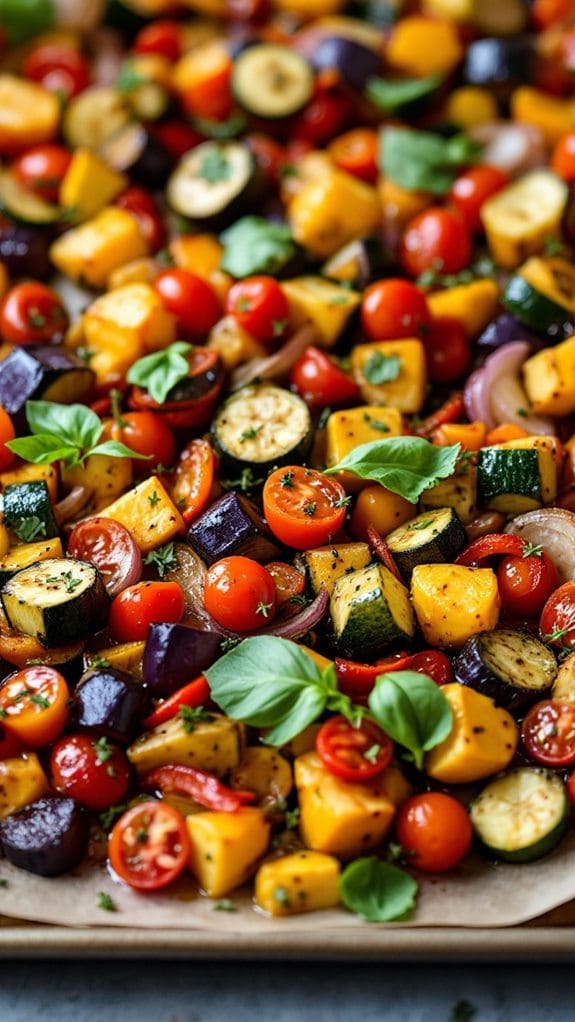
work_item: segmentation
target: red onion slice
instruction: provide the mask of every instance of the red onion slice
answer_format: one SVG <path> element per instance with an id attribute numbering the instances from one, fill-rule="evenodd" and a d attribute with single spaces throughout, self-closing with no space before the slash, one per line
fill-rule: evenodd
<path id="1" fill-rule="evenodd" d="M 72 531 L 68 543 L 67 552 L 69 556 L 90 562 L 96 566 L 101 574 L 109 596 L 113 597 L 123 590 L 139 581 L 142 574 L 142 560 L 140 551 L 129 530 L 115 520 L 102 517 L 91 517 L 79 522 Z"/>
<path id="2" fill-rule="evenodd" d="M 488 393 L 484 385 L 484 369 L 480 368 L 471 373 L 466 382 L 464 390 L 464 404 L 467 417 L 472 421 L 483 421 L 488 429 L 492 429 L 495 424 L 489 406 Z"/>
<path id="3" fill-rule="evenodd" d="M 240 633 L 225 628 L 211 618 L 210 630 L 216 631 L 224 637 L 232 639 L 242 639 L 255 636 L 268 635 L 289 639 L 300 638 L 317 626 L 324 616 L 328 608 L 330 599 L 328 590 L 321 590 L 317 597 L 306 607 L 296 615 L 286 620 L 271 624 L 261 629 L 246 633 Z"/>
<path id="4" fill-rule="evenodd" d="M 510 521 L 504 531 L 518 535 L 534 545 L 541 545 L 555 564 L 560 584 L 575 578 L 575 514 L 563 508 L 541 508 L 523 514 Z"/>
<path id="5" fill-rule="evenodd" d="M 92 495 L 92 491 L 81 485 L 72 488 L 70 492 L 55 505 L 53 509 L 56 522 L 59 528 L 78 516 L 88 503 Z"/>
<path id="6" fill-rule="evenodd" d="M 534 435 L 555 435 L 555 427 L 551 419 L 536 416 L 530 413 L 528 400 L 518 375 L 521 368 L 530 351 L 528 343 L 523 341 L 514 341 L 493 352 L 484 363 L 482 385 L 488 398 L 491 412 L 496 424 L 510 422 L 522 427 Z"/>
<path id="7" fill-rule="evenodd" d="M 469 134 L 474 140 L 484 145 L 480 159 L 480 163 L 497 167 L 513 177 L 545 165 L 547 161 L 545 144 L 541 131 L 535 126 L 530 124 L 505 121 L 493 121 L 471 128 Z"/>
<path id="8" fill-rule="evenodd" d="M 303 353 L 307 347 L 321 343 L 316 330 L 312 325 L 306 325 L 295 332 L 291 338 L 277 351 L 268 357 L 254 358 L 240 366 L 233 372 L 231 380 L 231 390 L 237 390 L 255 380 L 274 380 L 286 376 Z"/>

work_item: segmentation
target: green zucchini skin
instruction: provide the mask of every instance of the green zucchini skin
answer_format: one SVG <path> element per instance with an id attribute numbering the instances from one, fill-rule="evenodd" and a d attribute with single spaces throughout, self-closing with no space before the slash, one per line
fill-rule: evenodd
<path id="1" fill-rule="evenodd" d="M 3 496 L 3 511 L 4 521 L 7 527 L 17 531 L 26 520 L 38 519 L 40 523 L 35 538 L 53 538 L 60 534 L 54 516 L 51 501 L 46 483 L 42 481 L 32 481 L 28 482 L 11 484 L 4 489 Z"/>
<path id="2" fill-rule="evenodd" d="M 212 425 L 212 436 L 224 470 L 233 477 L 249 467 L 258 479 L 276 467 L 306 461 L 313 441 L 313 429 L 308 407 L 297 395 L 272 384 L 249 384 L 231 396 L 221 407 Z"/>
<path id="3" fill-rule="evenodd" d="M 22 186 L 10 171 L 0 170 L 0 211 L 5 212 L 10 218 L 18 223 L 33 226 L 41 226 L 56 223 L 61 217 L 61 209 L 56 205 L 48 202 Z"/>
<path id="4" fill-rule="evenodd" d="M 542 503 L 542 485 L 538 454 L 535 449 L 507 449 L 487 447 L 479 451 L 477 466 L 477 482 L 478 502 L 480 506 L 490 506 L 496 509 L 513 511 L 514 498 L 518 506 L 525 507 L 525 499 L 529 502 L 527 507 L 535 508 Z M 505 510 L 500 503 L 503 498 L 506 502 Z"/>
<path id="5" fill-rule="evenodd" d="M 570 319 L 569 310 L 541 292 L 520 274 L 516 273 L 510 279 L 506 287 L 501 300 L 503 306 L 510 312 L 522 323 L 537 333 L 557 336 L 561 339 L 570 334 L 565 334 L 564 326 Z"/>
<path id="6" fill-rule="evenodd" d="M 414 619 L 407 589 L 387 568 L 380 564 L 373 564 L 340 577 L 334 585 L 330 603 L 330 611 L 337 652 L 360 661 L 378 656 L 395 642 L 409 643 L 412 639 L 415 631 Z"/>
<path id="7" fill-rule="evenodd" d="M 453 508 L 447 507 L 420 514 L 403 525 L 398 527 L 386 536 L 386 542 L 403 577 L 408 581 L 416 565 L 453 561 L 467 544 L 467 536 L 458 516 Z"/>
<path id="8" fill-rule="evenodd" d="M 0 596 L 5 614 L 11 627 L 18 631 L 35 637 L 46 647 L 58 647 L 88 638 L 102 628 L 106 624 L 109 601 L 101 575 L 95 566 L 89 562 L 70 558 L 58 557 L 36 562 L 13 575 L 1 588 Z"/>
<path id="9" fill-rule="evenodd" d="M 261 178 L 255 159 L 248 146 L 239 141 L 221 142 L 208 141 L 201 144 L 183 156 L 167 182 L 166 197 L 169 206 L 176 213 L 207 229 L 218 230 L 228 225 L 255 202 L 262 189 Z"/>
<path id="10" fill-rule="evenodd" d="M 565 833 L 569 820 L 569 803 L 565 786 L 558 775 L 542 768 L 522 767 L 491 781 L 470 805 L 470 818 L 476 834 L 484 848 L 500 860 L 511 863 L 527 863 L 542 857 L 554 849 Z"/>

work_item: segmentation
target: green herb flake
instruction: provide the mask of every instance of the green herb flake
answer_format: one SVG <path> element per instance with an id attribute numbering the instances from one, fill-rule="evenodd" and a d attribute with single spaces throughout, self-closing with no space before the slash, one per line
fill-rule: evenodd
<path id="1" fill-rule="evenodd" d="M 372 744 L 363 754 L 363 759 L 372 764 L 376 764 L 378 756 L 381 750 L 381 746 L 378 744 Z"/>
<path id="2" fill-rule="evenodd" d="M 148 83 L 149 79 L 138 72 L 129 61 L 124 61 L 121 66 L 119 73 L 116 79 L 115 87 L 122 93 L 127 94 L 136 90 L 142 86 Z"/>
<path id="3" fill-rule="evenodd" d="M 262 615 L 266 620 L 269 616 L 270 611 L 273 607 L 273 603 L 267 603 L 260 601 L 257 606 L 256 613 Z"/>
<path id="4" fill-rule="evenodd" d="M 522 557 L 537 556 L 535 557 L 541 558 L 543 553 L 543 546 L 540 544 L 532 544 L 527 542 L 523 550 Z"/>
<path id="5" fill-rule="evenodd" d="M 10 885 L 9 884 L 8 880 L 5 878 L 0 878 L 0 888 L 6 888 Z"/>
<path id="6" fill-rule="evenodd" d="M 337 508 L 346 507 L 350 505 L 352 501 L 352 495 L 347 495 L 347 496 L 340 498 L 334 502 L 333 507 Z"/>
<path id="7" fill-rule="evenodd" d="M 286 471 L 280 478 L 280 483 L 283 488 L 293 488 L 293 481 L 296 474 L 292 471 Z"/>
<path id="8" fill-rule="evenodd" d="M 374 350 L 369 356 L 362 368 L 362 374 L 368 382 L 374 385 L 378 385 L 395 381 L 400 375 L 402 367 L 402 359 L 397 354 L 386 355 L 378 350 Z"/>
<path id="9" fill-rule="evenodd" d="M 437 91 L 443 80 L 442 76 L 438 74 L 434 74 L 421 78 L 385 79 L 378 77 L 373 77 L 368 80 L 365 90 L 365 97 L 374 105 L 385 113 L 390 114 L 404 107 Z"/>
<path id="10" fill-rule="evenodd" d="M 117 912 L 118 908 L 112 897 L 108 893 L 100 891 L 98 894 L 97 907 L 105 911 L 112 912 Z"/>
<path id="11" fill-rule="evenodd" d="M 39 693 L 35 693 L 30 696 L 30 702 L 38 706 L 42 709 L 47 709 L 52 705 L 49 699 Z"/>
<path id="12" fill-rule="evenodd" d="M 174 541 L 172 541 L 148 553 L 143 561 L 144 565 L 149 565 L 155 567 L 160 578 L 164 578 L 168 572 L 177 568 L 178 564 L 177 557 L 175 551 Z"/>
<path id="13" fill-rule="evenodd" d="M 149 504 L 150 502 L 151 507 L 155 507 L 159 503 L 161 499 L 156 490 L 155 490 L 147 497 Z"/>
<path id="14" fill-rule="evenodd" d="M 92 743 L 99 763 L 105 763 L 111 758 L 114 752 L 114 749 L 105 737 L 102 737 Z"/>
<path id="15" fill-rule="evenodd" d="M 12 524 L 12 529 L 17 536 L 25 543 L 29 543 L 40 537 L 46 537 L 46 525 L 39 517 L 33 515 L 19 518 Z"/>
<path id="16" fill-rule="evenodd" d="M 111 828 L 113 824 L 129 807 L 129 803 L 122 803 L 110 807 L 98 815 L 100 825 L 104 831 L 108 832 Z"/>
<path id="17" fill-rule="evenodd" d="M 516 409 L 516 411 L 519 416 L 523 418 L 528 418 L 529 414 L 528 410 L 524 407 L 520 407 Z"/>
<path id="18" fill-rule="evenodd" d="M 178 712 L 178 717 L 181 722 L 184 729 L 189 734 L 194 732 L 198 723 L 209 722 L 213 720 L 213 714 L 209 713 L 203 706 L 197 707 L 192 707 L 185 705 L 180 705 Z"/>
<path id="19" fill-rule="evenodd" d="M 295 830 L 299 823 L 301 812 L 301 810 L 297 807 L 292 810 L 287 810 L 285 813 L 285 826 L 287 830 Z"/>
<path id="20" fill-rule="evenodd" d="M 262 427 L 261 425 L 259 426 L 250 428 L 244 431 L 240 436 L 240 443 L 256 438 Z"/>
<path id="21" fill-rule="evenodd" d="M 228 912 L 232 913 L 238 911 L 236 906 L 231 899 L 227 898 L 221 898 L 213 903 L 212 908 L 213 911 L 219 911 Z"/>
<path id="22" fill-rule="evenodd" d="M 303 511 L 306 516 L 311 517 L 315 515 L 317 508 L 317 504 L 314 502 L 309 502 L 303 505 Z"/>
<path id="23" fill-rule="evenodd" d="M 88 654 L 88 665 L 90 669 L 97 668 L 107 668 L 111 667 L 111 663 L 109 659 L 105 657 L 94 655 Z"/>
<path id="24" fill-rule="evenodd" d="M 216 145 L 211 145 L 208 149 L 207 145 L 202 157 L 199 172 L 199 176 L 204 180 L 211 184 L 217 183 L 230 179 L 232 172 L 232 167 L 230 161 L 226 156 L 223 148 Z"/>
<path id="25" fill-rule="evenodd" d="M 279 886 L 274 889 L 273 896 L 274 900 L 282 907 L 289 907 L 290 905 L 289 893 L 286 888 L 282 886 Z"/>

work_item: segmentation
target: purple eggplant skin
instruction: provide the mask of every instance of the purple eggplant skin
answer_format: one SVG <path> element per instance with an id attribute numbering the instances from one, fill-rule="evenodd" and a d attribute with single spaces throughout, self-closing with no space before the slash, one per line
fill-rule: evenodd
<path id="1" fill-rule="evenodd" d="M 518 35 L 507 38 L 482 38 L 471 43 L 467 50 L 462 72 L 464 81 L 468 84 L 491 88 L 501 99 L 505 100 L 514 87 L 533 80 L 535 71 L 535 50 L 532 37 L 525 35 Z"/>
<path id="2" fill-rule="evenodd" d="M 83 402 L 93 388 L 95 375 L 81 360 L 61 347 L 44 345 L 31 345 L 24 347 L 15 347 L 0 363 L 0 403 L 13 420 L 17 433 L 27 433 L 25 410 L 27 399 L 59 400 L 59 386 L 65 388 L 66 403 Z"/>
<path id="3" fill-rule="evenodd" d="M 573 335 L 574 329 L 573 323 L 567 319 L 562 324 L 554 324 L 552 329 L 541 335 L 535 333 L 519 321 L 516 317 L 509 313 L 502 313 L 486 327 L 477 340 L 477 345 L 480 352 L 486 355 L 507 343 L 514 341 L 526 341 L 530 346 L 531 353 L 535 353 L 548 345 L 549 340 L 560 342 Z"/>
<path id="4" fill-rule="evenodd" d="M 520 712 L 537 702 L 549 696 L 555 675 L 550 673 L 548 686 L 537 689 L 520 687 L 500 677 L 485 664 L 481 651 L 484 634 L 478 634 L 468 640 L 453 661 L 454 676 L 457 682 L 473 689 L 493 699 L 497 705 L 503 707 L 513 714 Z M 524 641 L 536 643 L 548 656 L 552 656 L 549 649 L 532 636 L 526 634 L 521 636 Z M 514 651 L 510 651 L 508 665 L 511 669 L 513 659 L 515 668 L 521 672 L 521 663 Z M 486 635 L 502 637 L 506 634 L 512 634 L 516 636 L 520 634 L 506 629 L 499 629 Z"/>
<path id="5" fill-rule="evenodd" d="M 145 689 L 126 673 L 110 668 L 95 668 L 83 675 L 74 693 L 74 714 L 76 725 L 79 730 L 86 731 L 98 737 L 105 737 L 119 744 L 128 744 L 135 735 L 141 720 L 149 710 L 149 696 Z"/>
<path id="6" fill-rule="evenodd" d="M 345 83 L 357 91 L 362 92 L 370 78 L 378 76 L 381 72 L 382 68 L 380 57 L 374 50 L 354 40 L 337 36 L 327 36 L 319 44 L 311 56 L 312 66 L 318 71 L 336 69 Z"/>
<path id="7" fill-rule="evenodd" d="M 211 666 L 221 653 L 222 636 L 214 632 L 204 631 L 180 624 L 161 623 L 150 625 L 143 660 L 143 679 L 153 696 L 168 697 L 189 681 Z"/>
<path id="8" fill-rule="evenodd" d="M 38 280 L 45 280 L 54 272 L 49 257 L 50 238 L 37 228 L 31 228 L 13 225 L 9 225 L 0 231 L 0 262 L 4 263 L 11 277 L 28 277 Z"/>
<path id="9" fill-rule="evenodd" d="M 45 797 L 29 804 L 6 818 L 0 825 L 0 844 L 7 860 L 17 867 L 40 876 L 53 877 L 68 872 L 80 864 L 86 854 L 89 836 L 89 819 L 82 809 L 73 799 L 65 797 Z"/>
<path id="10" fill-rule="evenodd" d="M 279 548 L 263 519 L 249 501 L 234 491 L 230 491 L 214 503 L 192 524 L 187 533 L 187 541 L 197 554 L 209 565 L 224 557 L 232 555 L 243 555 L 262 562 L 271 560 L 279 555 Z"/>

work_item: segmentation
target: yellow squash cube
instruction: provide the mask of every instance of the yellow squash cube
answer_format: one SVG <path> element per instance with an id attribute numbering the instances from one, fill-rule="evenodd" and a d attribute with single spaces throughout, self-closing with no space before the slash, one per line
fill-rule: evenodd
<path id="1" fill-rule="evenodd" d="M 453 784 L 470 783 L 505 769 L 513 758 L 518 742 L 518 728 L 512 716 L 504 709 L 497 706 L 492 699 L 464 685 L 454 683 L 442 686 L 442 694 L 447 698 L 453 713 L 453 727 L 447 738 L 427 754 L 425 762 L 425 772 L 442 783 Z"/>
<path id="2" fill-rule="evenodd" d="M 335 283 L 320 277 L 308 276 L 284 281 L 281 286 L 289 304 L 289 318 L 291 327 L 295 329 L 309 322 L 316 328 L 321 345 L 329 349 L 333 346 L 344 329 L 352 313 L 359 305 L 361 298 L 357 292 L 352 292 Z"/>
<path id="3" fill-rule="evenodd" d="M 545 348 L 535 354 L 523 364 L 523 373 L 525 389 L 533 410 L 535 414 L 561 417 L 575 411 L 575 335 L 553 347 Z"/>
<path id="4" fill-rule="evenodd" d="M 340 902 L 338 884 L 341 869 L 338 859 L 320 852 L 306 850 L 297 852 L 263 863 L 259 868 L 255 878 L 255 901 L 260 909 L 272 916 L 285 916 L 334 907 Z"/>
<path id="5" fill-rule="evenodd" d="M 415 613 L 426 642 L 430 645 L 441 647 L 461 647 L 472 635 L 496 628 L 501 603 L 495 574 L 490 568 L 478 569 L 451 564 L 427 564 L 415 566 L 411 582 L 411 594 Z"/>
<path id="6" fill-rule="evenodd" d="M 61 472 L 63 490 L 70 490 L 76 486 L 83 486 L 88 490 L 92 492 L 95 509 L 99 512 L 110 504 L 131 485 L 133 477 L 132 460 L 128 458 L 115 458 L 108 455 L 95 454 L 87 458 L 83 464 L 72 468 L 62 467 Z"/>
<path id="7" fill-rule="evenodd" d="M 181 718 L 175 717 L 138 737 L 127 750 L 128 758 L 139 773 L 144 773 L 154 768 L 173 763 L 195 767 L 221 776 L 237 766 L 242 754 L 244 739 L 244 730 L 241 724 L 214 713 L 209 721 L 199 721 L 192 731 L 187 730 Z"/>
<path id="8" fill-rule="evenodd" d="M 109 345 L 116 347 L 125 344 L 131 349 L 136 343 L 143 354 L 167 347 L 176 340 L 176 318 L 167 311 L 159 294 L 148 283 L 136 282 L 122 286 L 99 297 L 90 305 L 84 316 L 84 332 L 86 345 L 92 350 L 104 349 Z"/>
<path id="9" fill-rule="evenodd" d="M 270 825 L 262 811 L 254 808 L 244 808 L 234 813 L 226 812 L 202 812 L 187 817 L 186 821 L 191 844 L 190 869 L 201 887 L 210 897 L 219 898 L 241 885 L 253 874 L 259 861 L 267 850 L 270 838 Z"/>
<path id="10" fill-rule="evenodd" d="M 310 180 L 293 198 L 288 208 L 288 216 L 295 240 L 319 258 L 327 258 L 349 241 L 369 235 L 375 231 L 381 221 L 381 209 L 377 190 L 342 171 L 334 170 L 315 180 Z"/>
<path id="11" fill-rule="evenodd" d="M 115 171 L 100 157 L 90 149 L 81 148 L 76 150 L 60 185 L 59 197 L 60 205 L 70 211 L 70 215 L 74 222 L 80 222 L 93 216 L 112 201 L 117 195 L 127 187 L 128 179 L 122 174 Z"/>
<path id="12" fill-rule="evenodd" d="M 51 245 L 50 256 L 56 268 L 73 280 L 82 281 L 95 288 L 103 288 L 112 272 L 120 266 L 147 254 L 148 249 L 136 217 L 127 211 L 116 207 L 109 207 L 84 223 L 65 232 Z"/>
<path id="13" fill-rule="evenodd" d="M 155 476 L 151 476 L 120 497 L 100 512 L 102 516 L 116 520 L 125 526 L 132 534 L 142 553 L 146 553 L 174 539 L 179 533 L 184 531 L 184 523 L 180 513 L 160 480 Z"/>
<path id="14" fill-rule="evenodd" d="M 386 59 L 390 66 L 408 75 L 422 77 L 436 73 L 449 74 L 457 65 L 463 56 L 463 51 L 456 25 L 452 24 L 450 20 L 434 20 L 418 15 L 401 17 L 391 32 L 386 49 Z"/>
<path id="15" fill-rule="evenodd" d="M 21 756 L 0 760 L 0 819 L 4 819 L 29 803 L 49 793 L 49 784 L 46 776 L 35 753 L 26 753 Z"/>
<path id="16" fill-rule="evenodd" d="M 226 369 L 230 371 L 240 364 L 253 358 L 266 356 L 266 350 L 252 335 L 242 328 L 234 316 L 230 315 L 222 318 L 214 326 L 210 332 L 206 346 L 211 349 L 217 351 Z"/>
<path id="17" fill-rule="evenodd" d="M 38 144 L 51 141 L 57 133 L 60 119 L 61 105 L 55 93 L 44 88 L 36 83 L 14 75 L 4 73 L 0 75 L 0 150 L 5 154 Z"/>
<path id="18" fill-rule="evenodd" d="M 87 669 L 98 664 L 98 659 L 105 661 L 112 668 L 130 674 L 134 680 L 143 681 L 143 657 L 146 645 L 146 641 L 133 641 L 101 649 L 96 653 L 86 653 L 85 658 Z M 92 664 L 95 659 L 96 664 Z"/>
<path id="19" fill-rule="evenodd" d="M 384 341 L 356 346 L 352 349 L 351 362 L 354 376 L 360 387 L 364 400 L 374 405 L 386 405 L 408 414 L 417 414 L 421 409 L 425 398 L 426 382 L 426 368 L 424 348 L 422 343 L 418 338 Z M 393 359 L 396 364 L 389 382 L 378 383 L 378 369 L 389 359 Z M 391 371 L 392 363 L 388 363 Z"/>
<path id="20" fill-rule="evenodd" d="M 430 312 L 434 318 L 446 317 L 457 320 L 461 325 L 469 338 L 477 337 L 496 315 L 499 299 L 499 288 L 495 280 L 489 279 L 480 279 L 469 283 L 446 289 L 427 295 L 427 301 Z"/>
<path id="21" fill-rule="evenodd" d="M 23 463 L 14 468 L 5 471 L 0 474 L 0 486 L 3 488 L 13 484 L 29 482 L 43 482 L 46 484 L 51 501 L 55 503 L 57 499 L 58 489 L 58 478 L 57 471 L 54 465 L 37 465 L 30 463 Z"/>

